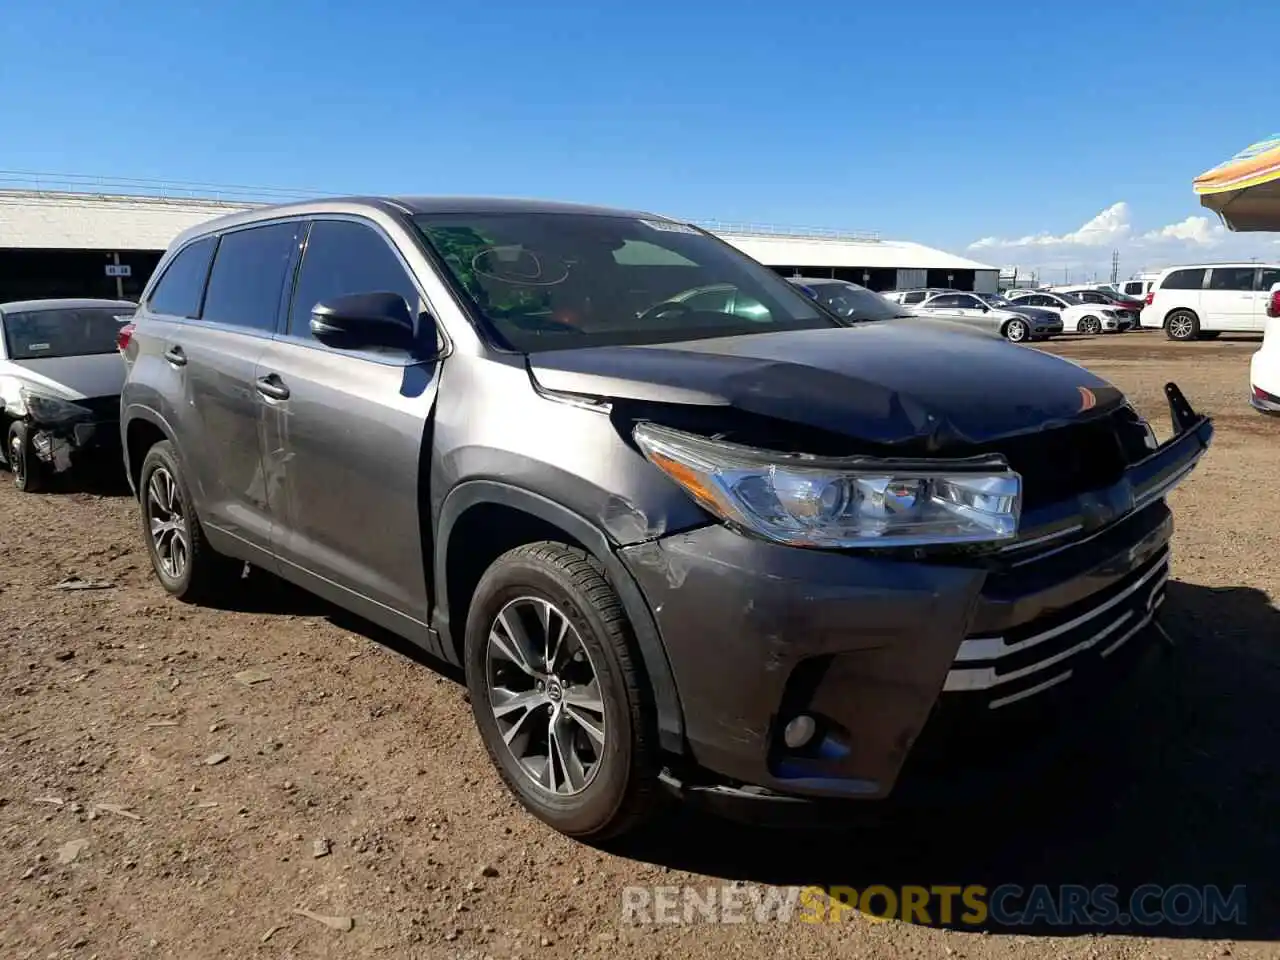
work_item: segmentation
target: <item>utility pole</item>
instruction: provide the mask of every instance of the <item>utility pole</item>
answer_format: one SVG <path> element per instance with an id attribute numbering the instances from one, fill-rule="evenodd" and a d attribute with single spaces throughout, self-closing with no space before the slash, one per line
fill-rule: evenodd
<path id="1" fill-rule="evenodd" d="M 1113 285 L 1117 284 L 1119 280 L 1119 250 L 1114 248 L 1112 255 L 1112 267 L 1110 280 Z"/>

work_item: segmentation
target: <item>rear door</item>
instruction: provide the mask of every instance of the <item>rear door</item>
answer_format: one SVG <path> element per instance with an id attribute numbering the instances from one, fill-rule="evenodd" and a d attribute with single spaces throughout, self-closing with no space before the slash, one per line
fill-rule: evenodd
<path id="1" fill-rule="evenodd" d="M 1217 266 L 1210 268 L 1205 288 L 1201 295 L 1200 321 L 1202 330 L 1243 331 L 1254 329 L 1255 302 L 1257 298 L 1255 287 L 1256 267 L 1250 266 Z"/>
<path id="2" fill-rule="evenodd" d="M 357 218 L 315 218 L 307 234 L 282 334 L 258 359 L 256 378 L 276 395 L 267 397 L 263 409 L 266 486 L 276 524 L 273 545 L 283 575 L 394 630 L 403 627 L 384 616 L 388 609 L 424 625 L 429 615 L 423 529 L 419 511 L 425 501 L 424 472 L 430 470 L 429 424 L 438 385 L 439 360 L 420 361 L 417 357 L 435 355 L 434 342 L 415 353 L 402 351 L 356 352 L 339 350 L 317 342 L 310 333 L 311 310 L 316 304 L 346 294 L 390 292 L 403 296 L 419 319 L 423 339 L 434 335 L 421 291 L 391 240 L 373 223 Z"/>
<path id="3" fill-rule="evenodd" d="M 259 432 L 261 398 L 254 385 L 256 364 L 269 346 L 277 325 L 287 269 L 295 254 L 300 221 L 284 221 L 239 229 L 223 234 L 218 241 L 199 315 L 165 332 L 162 357 L 182 382 L 184 401 L 174 428 L 184 441 L 184 463 L 202 523 L 263 553 L 255 562 L 263 562 L 271 541 L 271 517 L 262 467 Z"/>

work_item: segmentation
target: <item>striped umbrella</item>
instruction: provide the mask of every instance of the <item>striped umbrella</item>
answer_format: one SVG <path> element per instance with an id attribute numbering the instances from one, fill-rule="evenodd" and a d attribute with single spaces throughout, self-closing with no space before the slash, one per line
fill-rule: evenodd
<path id="1" fill-rule="evenodd" d="M 1243 232 L 1266 231 L 1280 231 L 1280 133 L 1249 146 L 1224 163 L 1202 174 L 1194 180 L 1193 187 L 1203 206 L 1217 212 L 1230 230 Z"/>

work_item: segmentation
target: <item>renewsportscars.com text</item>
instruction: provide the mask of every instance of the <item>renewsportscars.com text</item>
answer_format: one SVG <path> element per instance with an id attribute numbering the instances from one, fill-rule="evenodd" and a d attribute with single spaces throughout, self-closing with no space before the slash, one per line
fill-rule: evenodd
<path id="1" fill-rule="evenodd" d="M 966 926 L 1126 926 L 1244 924 L 1246 920 L 1246 891 L 1241 884 L 1228 889 L 1210 885 L 1141 885 L 1124 894 L 1114 885 L 1004 885 L 989 888 L 981 885 L 884 886 L 778 887 L 725 885 L 695 886 L 628 886 L 621 891 L 622 921 L 633 925 L 713 923 L 841 923 L 859 919 L 877 921 L 897 920 L 921 925 Z"/>

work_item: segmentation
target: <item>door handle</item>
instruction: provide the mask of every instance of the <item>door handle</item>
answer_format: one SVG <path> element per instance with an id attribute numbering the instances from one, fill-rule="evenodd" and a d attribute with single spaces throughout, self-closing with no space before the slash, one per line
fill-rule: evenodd
<path id="1" fill-rule="evenodd" d="M 290 395 L 289 389 L 279 376 L 275 373 L 256 379 L 256 388 L 259 393 L 268 399 L 282 401 L 288 399 Z"/>
<path id="2" fill-rule="evenodd" d="M 163 355 L 167 362 L 176 367 L 184 366 L 188 363 L 184 352 L 181 347 L 177 345 L 173 345 L 168 348 Z"/>

